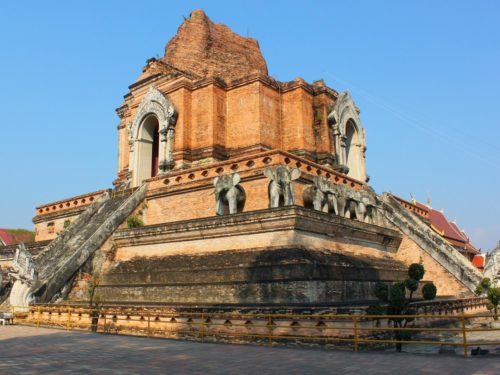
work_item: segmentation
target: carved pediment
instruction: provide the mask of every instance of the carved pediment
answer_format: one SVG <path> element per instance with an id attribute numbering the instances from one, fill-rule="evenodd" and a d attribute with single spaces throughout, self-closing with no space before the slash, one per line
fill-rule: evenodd
<path id="1" fill-rule="evenodd" d="M 136 114 L 132 122 L 129 127 L 129 141 L 134 141 L 138 136 L 139 126 L 145 117 L 150 114 L 154 114 L 158 119 L 161 132 L 167 128 L 175 125 L 177 118 L 177 111 L 171 102 L 155 87 L 151 85 L 147 93 L 142 100 L 139 106 Z"/>
<path id="2" fill-rule="evenodd" d="M 345 136 L 346 130 L 346 124 L 348 121 L 350 119 L 354 121 L 359 129 L 362 129 L 361 124 L 359 117 L 359 111 L 348 91 L 340 93 L 331 112 L 329 113 L 328 118 L 329 125 L 331 126 L 338 125 L 341 134 Z"/>

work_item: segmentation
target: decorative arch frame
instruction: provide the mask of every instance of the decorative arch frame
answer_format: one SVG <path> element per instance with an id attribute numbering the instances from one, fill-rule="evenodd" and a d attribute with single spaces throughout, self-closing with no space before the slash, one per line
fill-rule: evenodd
<path id="1" fill-rule="evenodd" d="M 365 156 L 366 150 L 366 137 L 364 128 L 362 127 L 358 109 L 348 91 L 340 94 L 332 110 L 328 116 L 328 122 L 332 133 L 334 149 L 332 153 L 336 154 L 337 163 L 344 168 L 349 176 L 364 182 L 367 181 Z M 357 135 L 357 143 L 351 144 L 348 150 L 347 127 L 349 123 L 352 124 Z"/>
<path id="2" fill-rule="evenodd" d="M 156 87 L 150 86 L 148 91 L 142 100 L 135 116 L 128 128 L 129 144 L 129 159 L 131 162 L 129 165 L 129 175 L 132 181 L 132 186 L 138 186 L 143 181 L 139 181 L 138 171 L 139 165 L 139 147 L 136 147 L 140 139 L 141 129 L 148 117 L 153 115 L 157 118 L 159 125 L 160 142 L 159 149 L 159 155 L 160 159 L 158 169 L 158 174 L 164 173 L 170 170 L 174 167 L 173 152 L 173 147 L 175 130 L 178 114 L 174 106 L 167 97 L 160 92 Z"/>

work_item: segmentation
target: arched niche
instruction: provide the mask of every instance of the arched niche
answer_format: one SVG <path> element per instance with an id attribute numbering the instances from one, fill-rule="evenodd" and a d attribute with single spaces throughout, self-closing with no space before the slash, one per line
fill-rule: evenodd
<path id="1" fill-rule="evenodd" d="M 349 176 L 365 183 L 367 179 L 366 171 L 365 154 L 366 148 L 365 133 L 359 117 L 359 112 L 353 100 L 348 92 L 343 92 L 338 97 L 333 108 L 328 117 L 329 124 L 331 128 L 334 149 L 332 151 L 336 158 L 338 165 L 344 167 Z"/>
<path id="2" fill-rule="evenodd" d="M 129 175 L 131 186 L 139 186 L 146 179 L 166 172 L 172 169 L 174 165 L 173 154 L 174 133 L 178 114 L 172 103 L 157 89 L 153 86 L 150 86 L 149 90 L 142 100 L 133 121 L 129 127 Z M 158 145 L 153 148 L 153 144 Z"/>
<path id="3" fill-rule="evenodd" d="M 157 175 L 159 171 L 159 122 L 156 116 L 152 114 L 148 115 L 140 125 L 136 144 L 137 152 L 137 166 L 136 173 L 139 184 L 144 180 Z"/>
<path id="4" fill-rule="evenodd" d="M 364 163 L 365 163 L 363 146 L 361 141 L 360 132 L 354 120 L 350 119 L 346 122 L 345 131 L 345 136 L 346 164 L 349 169 L 348 175 L 354 178 L 364 181 L 366 178 L 364 168 Z"/>

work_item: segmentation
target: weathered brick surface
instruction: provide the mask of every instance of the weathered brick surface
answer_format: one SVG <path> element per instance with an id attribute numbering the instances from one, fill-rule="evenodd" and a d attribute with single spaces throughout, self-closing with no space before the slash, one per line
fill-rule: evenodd
<path id="1" fill-rule="evenodd" d="M 69 221 L 69 223 L 73 222 L 78 216 L 81 213 L 92 203 L 106 192 L 106 190 L 100 190 L 98 191 L 89 193 L 42 205 L 38 206 L 36 209 L 36 215 L 33 219 L 35 226 L 35 241 L 40 241 L 51 240 L 57 237 L 57 235 L 65 229 L 65 222 Z"/>
<path id="2" fill-rule="evenodd" d="M 405 277 L 406 265 L 388 254 L 396 250 L 398 241 L 397 232 L 383 229 L 362 223 L 296 207 L 256 211 L 245 214 L 180 222 L 117 232 L 114 241 L 117 251 L 104 268 L 104 283 L 100 290 L 105 301 L 123 301 L 198 303 L 298 303 L 311 304 L 366 300 L 372 298 L 374 284 L 380 280 L 397 280 Z M 391 246 L 386 246 L 384 238 L 394 238 L 395 243 Z"/>
<path id="3" fill-rule="evenodd" d="M 58 234 L 65 230 L 65 222 L 69 221 L 70 224 L 77 219 L 78 215 L 84 210 L 79 210 L 72 214 L 64 213 L 60 213 L 59 217 L 51 218 L 47 218 L 46 220 L 35 223 L 35 240 L 40 241 L 51 240 L 57 237 Z"/>
<path id="4" fill-rule="evenodd" d="M 131 88 L 119 110 L 121 121 L 119 128 L 119 167 L 117 184 L 124 180 L 129 164 L 129 136 L 127 127 L 135 118 L 138 108 L 150 85 L 154 85 L 159 90 L 173 103 L 179 115 L 176 125 L 174 147 L 175 169 L 181 169 L 271 149 L 281 149 L 297 152 L 313 161 L 324 161 L 326 155 L 334 155 L 336 151 L 331 143 L 327 121 L 328 109 L 332 107 L 339 94 L 320 83 L 310 84 L 299 78 L 291 82 L 278 82 L 267 75 L 267 68 L 256 41 L 238 36 L 222 25 L 215 25 L 200 11 L 195 11 L 183 24 L 176 35 L 167 45 L 165 58 L 148 63 L 139 79 Z"/>
<path id="5" fill-rule="evenodd" d="M 193 73 L 200 77 L 215 76 L 231 80 L 257 73 L 262 74 L 267 74 L 267 68 L 266 63 L 260 51 L 258 43 L 255 39 L 242 37 L 234 33 L 225 25 L 213 23 L 202 10 L 194 10 L 179 28 L 176 36 L 169 41 L 165 49 L 165 61 L 178 69 Z"/>
<path id="6" fill-rule="evenodd" d="M 325 103 L 315 106 L 313 102 L 314 97 L 298 80 L 298 87 L 283 93 L 280 87 L 256 78 L 243 84 L 221 87 L 217 83 L 201 84 L 192 83 L 179 88 L 177 79 L 173 81 L 164 76 L 155 83 L 175 106 L 179 114 L 175 134 L 174 149 L 175 169 L 189 167 L 206 156 L 200 151 L 209 148 L 219 147 L 224 154 L 213 155 L 214 161 L 244 155 L 247 148 L 251 151 L 260 145 L 260 150 L 269 149 L 298 150 L 303 151 L 303 155 L 316 162 L 318 153 L 333 154 L 334 150 L 330 140 L 328 126 L 326 122 L 327 112 Z M 122 120 L 123 125 L 119 127 L 119 142 L 120 176 L 128 168 L 129 158 L 128 130 L 125 125 L 134 119 L 139 104 L 146 91 L 142 89 L 136 89 L 130 98 L 129 111 Z M 331 104 L 334 100 L 330 96 L 324 100 Z"/>
<path id="7" fill-rule="evenodd" d="M 439 296 L 460 297 L 471 297 L 472 293 L 456 278 L 447 270 L 424 251 L 414 242 L 406 236 L 403 236 L 403 240 L 396 255 L 397 258 L 408 265 L 414 263 L 422 263 L 426 271 L 425 280 L 433 281 L 437 288 Z"/>

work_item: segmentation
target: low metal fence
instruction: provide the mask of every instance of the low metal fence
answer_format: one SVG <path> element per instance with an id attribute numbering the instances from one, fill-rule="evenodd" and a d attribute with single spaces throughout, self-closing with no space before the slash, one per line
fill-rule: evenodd
<path id="1" fill-rule="evenodd" d="M 264 344 L 271 346 L 275 344 L 314 345 L 327 348 L 334 347 L 350 348 L 356 351 L 364 349 L 383 348 L 398 344 L 406 345 L 410 344 L 444 346 L 461 348 L 466 358 L 470 348 L 490 346 L 500 346 L 500 326 L 485 323 L 479 327 L 467 326 L 473 320 L 480 319 L 492 322 L 498 315 L 489 314 L 431 315 L 389 315 L 287 314 L 221 312 L 191 312 L 169 311 L 129 307 L 125 308 L 108 308 L 92 309 L 81 307 L 32 306 L 28 308 L 13 308 L 12 312 L 14 324 L 30 325 L 38 327 L 57 327 L 69 330 L 89 330 L 94 332 L 180 339 L 187 339 Z M 493 340 L 475 339 L 469 337 L 475 332 L 493 332 Z M 411 323 L 405 328 L 395 326 L 393 322 L 398 319 L 412 319 Z M 428 337 L 433 335 L 444 335 L 449 337 Z"/>

